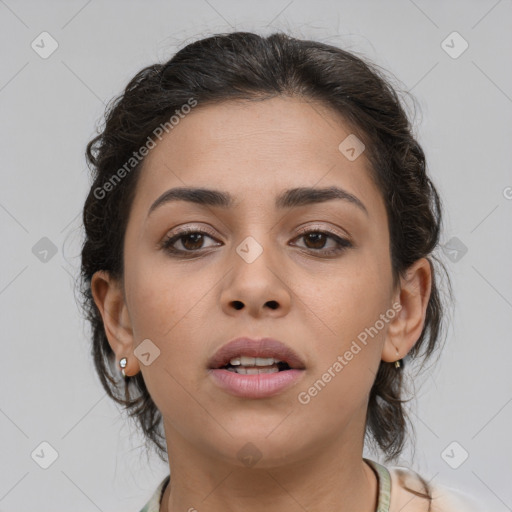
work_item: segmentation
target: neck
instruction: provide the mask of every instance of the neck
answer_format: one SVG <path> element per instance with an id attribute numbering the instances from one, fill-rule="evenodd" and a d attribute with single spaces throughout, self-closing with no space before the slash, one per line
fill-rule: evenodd
<path id="1" fill-rule="evenodd" d="M 329 511 L 346 512 L 357 510 L 361 512 L 375 512 L 378 500 L 378 482 L 375 473 L 362 459 L 361 454 L 353 450 L 330 446 L 315 449 L 313 455 L 284 463 L 268 463 L 263 467 L 263 458 L 251 468 L 242 465 L 220 461 L 218 457 L 207 457 L 181 438 L 178 443 L 168 443 L 171 447 L 180 448 L 169 451 L 171 481 L 166 489 L 161 503 L 160 512 L 193 511 L 210 512 L 255 511 L 276 512 L 284 510 L 291 512 L 325 512 Z"/>

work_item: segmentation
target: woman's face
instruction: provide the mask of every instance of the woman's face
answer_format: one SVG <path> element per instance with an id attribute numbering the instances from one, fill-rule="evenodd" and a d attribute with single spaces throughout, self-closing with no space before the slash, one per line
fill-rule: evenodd
<path id="1" fill-rule="evenodd" d="M 277 98 L 263 101 L 226 103 L 195 108 L 147 155 L 129 217 L 124 246 L 124 282 L 126 318 L 145 383 L 164 420 L 170 459 L 183 443 L 207 455 L 242 465 L 245 452 L 263 457 L 259 466 L 298 460 L 342 440 L 350 439 L 360 454 L 369 392 L 377 372 L 397 296 L 392 286 L 389 231 L 384 201 L 369 175 L 365 152 L 353 159 L 362 148 L 352 137 L 339 147 L 352 132 L 334 112 L 321 105 L 297 99 Z M 242 396 L 221 386 L 208 363 L 221 347 L 237 337 L 272 338 L 293 349 L 304 365 L 287 387 L 265 395 Z M 232 197 L 232 205 L 202 204 L 184 199 L 164 201 L 150 208 L 163 194 L 174 188 L 210 189 Z M 321 189 L 336 187 L 358 199 L 352 200 L 286 192 L 299 189 Z M 196 233 L 175 238 L 166 250 L 162 244 L 185 228 Z M 235 382 L 239 373 L 230 372 Z M 254 374 L 242 378 L 259 379 Z"/>

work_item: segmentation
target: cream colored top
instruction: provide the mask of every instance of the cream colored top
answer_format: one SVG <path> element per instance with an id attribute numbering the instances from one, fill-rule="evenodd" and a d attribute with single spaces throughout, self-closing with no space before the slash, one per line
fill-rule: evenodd
<path id="1" fill-rule="evenodd" d="M 428 500 L 417 496 L 404 488 L 405 486 L 417 491 L 424 493 L 424 489 L 415 472 L 408 468 L 397 466 L 392 466 L 388 468 L 391 479 L 391 496 L 389 512 L 428 512 Z M 432 497 L 432 502 L 430 512 L 490 512 L 486 506 L 474 497 L 467 493 L 457 489 L 442 484 L 430 482 L 429 486 Z M 400 485 L 400 479 L 404 482 Z M 423 475 L 420 475 L 426 480 Z"/>
<path id="2" fill-rule="evenodd" d="M 398 466 L 387 467 L 369 459 L 364 459 L 376 473 L 379 487 L 378 504 L 375 512 L 491 512 L 483 504 L 468 494 L 453 488 L 439 484 L 429 484 L 432 500 L 431 508 L 429 509 L 428 500 L 417 496 L 413 493 L 404 488 L 404 486 L 424 494 L 425 491 L 421 482 L 413 471 L 407 468 Z M 161 500 L 166 487 L 170 480 L 169 474 L 161 482 L 149 500 L 139 512 L 159 512 Z"/>

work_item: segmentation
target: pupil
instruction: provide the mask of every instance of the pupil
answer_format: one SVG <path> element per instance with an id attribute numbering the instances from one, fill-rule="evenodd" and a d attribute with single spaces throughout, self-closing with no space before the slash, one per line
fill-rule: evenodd
<path id="1" fill-rule="evenodd" d="M 198 233 L 195 233 L 191 234 L 185 235 L 184 239 L 182 242 L 185 248 L 188 249 L 195 249 L 200 248 L 202 244 L 202 234 Z M 195 238 L 196 239 L 193 243 L 197 244 L 198 240 L 199 242 L 199 247 L 197 247 L 194 245 L 190 248 L 188 242 L 191 238 Z"/>
<path id="2" fill-rule="evenodd" d="M 310 241 L 312 240 L 315 248 L 319 248 L 323 247 L 325 241 L 323 240 L 324 234 L 322 233 L 311 233 L 305 238 Z M 320 245 L 319 246 L 315 245 L 315 241 L 318 245 L 319 240 L 320 241 Z"/>

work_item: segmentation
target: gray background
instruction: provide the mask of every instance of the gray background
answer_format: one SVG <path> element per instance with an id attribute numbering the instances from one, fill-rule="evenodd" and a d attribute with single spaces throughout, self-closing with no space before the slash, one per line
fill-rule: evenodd
<path id="1" fill-rule="evenodd" d="M 512 413 L 511 340 L 512 287 L 511 252 L 512 175 L 511 171 L 512 111 L 512 9 L 511 0 L 429 2 L 417 0 L 389 1 L 277 0 L 246 3 L 224 0 L 191 0 L 186 2 L 98 1 L 39 2 L 0 0 L 0 45 L 3 51 L 0 72 L 0 107 L 2 111 L 0 217 L 2 240 L 0 251 L 0 302 L 2 338 L 2 382 L 0 400 L 0 511 L 116 511 L 139 510 L 169 469 L 155 457 L 146 459 L 139 435 L 101 388 L 89 354 L 88 331 L 74 300 L 73 279 L 79 267 L 81 207 L 89 184 L 83 153 L 108 102 L 143 65 L 165 60 L 188 42 L 220 31 L 253 30 L 266 34 L 281 29 L 302 37 L 313 38 L 362 53 L 397 76 L 418 100 L 417 134 L 427 154 L 430 171 L 445 201 L 445 225 L 441 241 L 456 251 L 442 252 L 453 278 L 456 301 L 443 357 L 421 381 L 414 381 L 419 397 L 410 404 L 416 435 L 416 451 L 406 450 L 400 462 L 420 472 L 427 480 L 457 487 L 476 495 L 495 512 L 512 510 L 512 443 L 510 439 Z M 45 30 L 58 42 L 58 49 L 45 60 L 30 46 Z M 470 44 L 466 51 L 454 59 L 441 43 L 455 30 Z M 48 442 L 59 456 L 46 470 L 39 467 L 52 451 L 40 443 Z M 461 39 L 447 39 L 453 55 L 462 49 Z M 42 251 L 54 245 L 56 253 Z M 470 455 L 461 465 L 465 450 Z"/>

